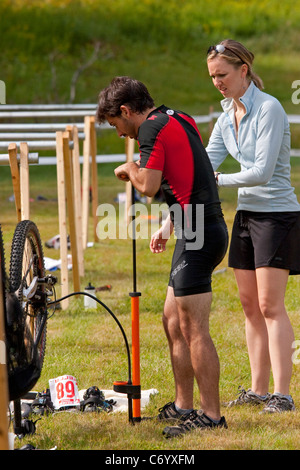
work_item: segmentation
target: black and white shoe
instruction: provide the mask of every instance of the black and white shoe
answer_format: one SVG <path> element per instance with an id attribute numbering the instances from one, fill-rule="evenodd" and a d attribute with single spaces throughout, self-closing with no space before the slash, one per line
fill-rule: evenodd
<path id="1" fill-rule="evenodd" d="M 186 419 L 176 426 L 168 426 L 163 430 L 163 434 L 166 438 L 179 437 L 187 433 L 196 429 L 210 429 L 214 428 L 221 427 L 227 428 L 227 424 L 224 416 L 217 422 L 214 421 L 207 416 L 201 411 L 193 410 L 186 418 Z"/>
<path id="2" fill-rule="evenodd" d="M 182 421 L 186 419 L 187 415 L 188 414 L 182 414 L 178 412 L 175 406 L 175 402 L 168 402 L 167 404 L 160 408 L 159 409 L 159 413 L 157 417 L 157 419 L 161 421 L 165 420 L 170 421 Z"/>

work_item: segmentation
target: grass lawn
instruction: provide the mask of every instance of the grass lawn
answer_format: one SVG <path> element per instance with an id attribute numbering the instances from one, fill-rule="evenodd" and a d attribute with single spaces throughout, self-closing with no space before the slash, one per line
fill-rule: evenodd
<path id="1" fill-rule="evenodd" d="M 228 37 L 241 41 L 255 53 L 255 71 L 263 77 L 266 92 L 276 96 L 289 114 L 299 114 L 299 104 L 292 102 L 292 83 L 299 79 L 299 4 L 291 0 L 206 2 L 195 0 L 113 0 L 39 0 L 21 1 L 2 0 L 0 6 L 1 46 L 0 79 L 6 83 L 6 103 L 96 103 L 99 91 L 116 75 L 130 75 L 146 83 L 157 105 L 164 104 L 194 115 L 207 113 L 212 105 L 215 111 L 220 110 L 220 94 L 213 86 L 207 72 L 206 53 L 208 46 Z M 84 450 L 139 450 L 201 450 L 300 449 L 299 411 L 285 416 L 261 416 L 258 409 L 223 410 L 229 426 L 227 430 L 191 434 L 179 440 L 165 440 L 162 435 L 163 426 L 148 419 L 136 426 L 129 425 L 127 414 L 59 413 L 43 417 L 37 424 L 37 432 L 15 443 L 17 448 L 29 442 L 39 449 Z M 65 374 L 75 375 L 80 390 L 96 384 L 101 389 L 111 389 L 114 380 L 127 380 L 127 359 L 123 339 L 115 322 L 104 309 L 85 310 L 82 298 L 72 297 L 68 310 L 58 310 L 49 321 L 45 362 L 42 374 L 34 389 L 41 391 L 49 386 L 49 379 Z M 149 240 L 142 239 L 137 241 L 137 285 L 141 293 L 140 308 L 141 384 L 143 390 L 154 388 L 158 391 L 144 411 L 142 416 L 156 416 L 158 408 L 173 399 L 173 380 L 168 349 L 161 322 L 161 318 L 174 241 L 170 240 L 167 251 L 161 255 L 152 255 L 148 247 Z M 245 340 L 243 315 L 232 270 L 227 269 L 213 277 L 214 292 L 211 319 L 211 333 L 218 350 L 221 366 L 220 392 L 222 403 L 234 397 L 239 386 L 250 387 L 250 372 Z M 131 341 L 130 292 L 132 288 L 132 249 L 130 240 L 104 239 L 85 251 L 85 274 L 81 281 L 82 289 L 90 282 L 96 287 L 111 283 L 113 290 L 100 292 L 98 296 L 118 317 Z M 38 225 L 43 243 L 59 232 L 55 167 L 33 166 L 30 170 L 31 219 Z M 8 270 L 11 243 L 16 223 L 15 204 L 9 200 L 13 192 L 9 168 L 0 167 L 0 200 L 1 220 Z M 124 191 L 124 184 L 116 180 L 113 174 L 114 164 L 99 165 L 99 203 L 115 203 L 116 194 Z M 296 340 L 300 340 L 300 276 L 289 279 L 286 302 L 294 327 Z M 109 132 L 101 132 L 98 144 L 98 154 L 124 152 L 124 142 Z M 230 232 L 236 206 L 236 190 L 227 189 L 220 192 L 226 221 Z M 300 408 L 299 375 L 300 365 L 295 363 L 291 390 L 296 406 Z M 300 159 L 294 158 L 292 162 L 292 180 L 300 199 Z M 293 126 L 292 148 L 300 148 L 299 126 Z M 59 259 L 59 251 L 44 248 L 44 256 Z M 222 171 L 235 171 L 234 163 L 227 160 Z M 101 45 L 96 59 L 86 68 L 97 45 Z M 70 97 L 70 91 L 77 72 L 75 99 Z M 201 131 L 205 142 L 210 132 L 207 125 Z M 226 267 L 226 258 L 218 269 Z M 196 392 L 195 407 L 200 403 Z M 92 219 L 89 234 L 92 241 Z M 61 292 L 58 281 L 57 296 Z"/>
<path id="2" fill-rule="evenodd" d="M 261 449 L 268 450 L 299 449 L 300 436 L 299 423 L 299 410 L 286 416 L 261 416 L 258 408 L 247 408 L 241 409 L 222 409 L 228 423 L 228 430 L 220 429 L 210 432 L 192 433 L 182 439 L 167 440 L 162 437 L 163 425 L 151 420 L 144 420 L 135 426 L 129 425 L 127 413 L 74 413 L 60 412 L 43 417 L 37 424 L 37 433 L 14 443 L 17 448 L 29 442 L 39 449 L 49 449 L 55 446 L 60 450 L 243 450 Z M 111 316 L 99 305 L 96 310 L 86 310 L 83 305 L 83 298 L 72 297 L 68 310 L 58 310 L 48 322 L 48 330 L 46 354 L 42 375 L 35 387 L 38 392 L 49 387 L 49 379 L 68 374 L 76 377 L 80 390 L 96 385 L 101 389 L 111 389 L 115 380 L 128 380 L 127 358 L 123 338 L 118 327 Z M 155 416 L 158 408 L 173 400 L 173 379 L 168 349 L 161 322 L 161 318 L 174 240 L 170 240 L 167 252 L 160 255 L 152 255 L 148 247 L 149 240 L 137 240 L 137 285 L 140 292 L 140 349 L 141 385 L 143 390 L 156 389 L 159 394 L 153 395 L 146 409 L 142 411 L 142 417 Z M 234 398 L 240 384 L 247 389 L 250 385 L 250 372 L 245 341 L 244 322 L 235 281 L 231 269 L 226 270 L 213 276 L 213 288 L 214 292 L 211 316 L 211 333 L 219 354 L 221 366 L 220 393 L 222 403 Z M 132 248 L 130 240 L 101 240 L 85 251 L 85 274 L 82 280 L 82 289 L 90 282 L 96 287 L 111 283 L 112 290 L 97 293 L 98 298 L 108 306 L 119 319 L 131 344 L 131 318 L 129 293 L 132 289 Z M 43 243 L 58 232 L 55 167 L 35 167 L 30 169 L 31 197 L 31 218 L 38 225 Z M 13 190 L 8 167 L 1 167 L 1 222 L 8 265 L 12 235 L 16 222 L 14 203 L 7 201 Z M 124 185 L 114 178 L 113 169 L 116 164 L 99 165 L 99 203 L 108 202 L 113 204 L 117 194 L 124 190 Z M 286 302 L 295 331 L 296 340 L 300 338 L 300 277 L 291 277 L 289 281 Z M 230 232 L 235 210 L 236 190 L 222 189 L 220 193 L 226 220 Z M 300 375 L 300 366 L 295 363 L 291 391 L 298 409 L 300 401 L 299 383 Z M 292 178 L 300 197 L 300 158 L 292 160 Z M 44 248 L 45 256 L 59 258 L 59 251 Z M 195 388 L 195 406 L 199 406 L 198 394 Z M 226 171 L 234 169 L 233 164 L 228 161 Z M 226 268 L 226 258 L 217 269 Z M 48 200 L 38 201 L 37 195 L 42 195 Z"/>

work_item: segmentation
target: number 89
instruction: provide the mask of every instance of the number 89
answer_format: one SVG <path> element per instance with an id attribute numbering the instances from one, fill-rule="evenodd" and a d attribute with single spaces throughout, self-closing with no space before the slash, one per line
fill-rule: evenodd
<path id="1" fill-rule="evenodd" d="M 57 397 L 59 399 L 65 398 L 64 397 L 66 393 L 66 397 L 69 398 L 73 397 L 75 394 L 74 383 L 71 381 L 66 381 L 65 383 L 61 382 L 60 382 L 56 385 L 56 389 Z"/>

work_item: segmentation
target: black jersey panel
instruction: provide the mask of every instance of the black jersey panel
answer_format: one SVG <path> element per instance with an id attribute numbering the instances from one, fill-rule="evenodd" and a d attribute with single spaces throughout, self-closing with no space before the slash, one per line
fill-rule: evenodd
<path id="1" fill-rule="evenodd" d="M 140 127 L 138 138 L 141 159 L 140 161 L 141 167 L 160 170 L 163 174 L 162 187 L 168 205 L 179 203 L 183 210 L 185 205 L 192 205 L 203 204 L 205 217 L 221 214 L 219 197 L 212 167 L 202 142 L 201 137 L 194 120 L 189 116 L 181 112 L 177 113 L 162 106 L 152 112 Z"/>

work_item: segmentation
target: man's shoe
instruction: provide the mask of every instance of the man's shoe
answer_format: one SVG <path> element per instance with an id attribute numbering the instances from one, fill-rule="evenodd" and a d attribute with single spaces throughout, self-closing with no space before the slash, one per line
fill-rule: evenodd
<path id="1" fill-rule="evenodd" d="M 157 417 L 158 420 L 177 421 L 181 421 L 185 420 L 187 416 L 186 414 L 182 414 L 177 411 L 175 406 L 175 402 L 170 402 L 165 405 L 159 409 L 159 413 Z"/>
<path id="2" fill-rule="evenodd" d="M 289 399 L 283 396 L 277 395 L 272 395 L 268 402 L 268 403 L 262 411 L 261 413 L 281 413 L 287 411 L 295 411 L 295 406 L 293 400 L 289 400 Z"/>
<path id="3" fill-rule="evenodd" d="M 166 438 L 179 437 L 193 430 L 198 429 L 210 429 L 218 427 L 222 427 L 227 428 L 227 424 L 225 418 L 221 417 L 220 421 L 217 423 L 208 417 L 201 411 L 193 410 L 186 418 L 185 420 L 176 426 L 168 426 L 163 430 L 163 434 Z"/>
<path id="4" fill-rule="evenodd" d="M 239 394 L 238 398 L 234 400 L 227 403 L 226 405 L 227 407 L 231 407 L 244 404 L 257 405 L 266 404 L 269 400 L 271 396 L 268 392 L 265 397 L 255 394 L 251 389 L 248 389 L 247 391 L 240 386 L 239 389 Z"/>

